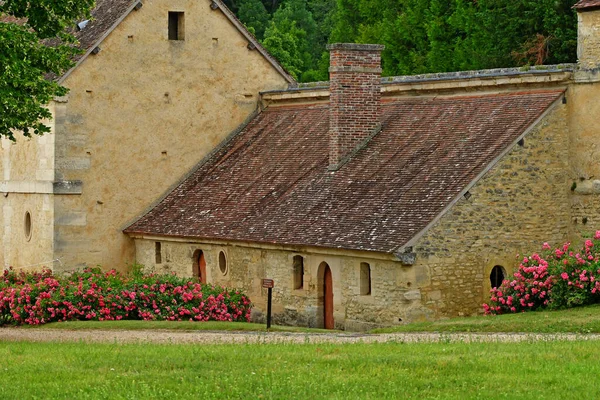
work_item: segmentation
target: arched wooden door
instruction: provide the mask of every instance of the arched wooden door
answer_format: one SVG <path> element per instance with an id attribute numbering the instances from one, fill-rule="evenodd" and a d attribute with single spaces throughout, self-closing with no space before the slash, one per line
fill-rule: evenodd
<path id="1" fill-rule="evenodd" d="M 333 304 L 333 289 L 332 276 L 331 271 L 328 265 L 325 265 L 324 274 L 323 297 L 324 301 L 323 305 L 324 317 L 324 329 L 334 329 Z"/>
<path id="2" fill-rule="evenodd" d="M 206 277 L 206 263 L 203 251 L 201 250 L 197 250 L 194 252 L 193 263 L 193 274 L 198 278 L 200 282 L 205 284 L 207 282 Z"/>

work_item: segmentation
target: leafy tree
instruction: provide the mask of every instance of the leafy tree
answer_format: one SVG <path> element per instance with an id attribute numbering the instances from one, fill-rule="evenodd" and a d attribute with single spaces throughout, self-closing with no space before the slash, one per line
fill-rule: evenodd
<path id="1" fill-rule="evenodd" d="M 30 137 L 32 133 L 38 135 L 49 132 L 49 128 L 41 120 L 51 118 L 51 114 L 45 106 L 56 96 L 63 96 L 68 90 L 47 77 L 60 75 L 73 66 L 72 57 L 79 51 L 74 47 L 75 39 L 68 31 L 77 19 L 88 17 L 95 0 L 38 0 L 34 1 L 18 0 L 3 0 L 0 4 L 0 135 L 15 140 L 12 130 L 21 130 L 25 136 Z"/>
<path id="2" fill-rule="evenodd" d="M 298 36 L 291 32 L 287 32 L 280 30 L 278 26 L 272 21 L 265 32 L 265 37 L 263 44 L 269 51 L 293 77 L 297 79 L 301 72 L 303 67 L 302 60 L 298 48 Z"/>
<path id="3" fill-rule="evenodd" d="M 256 37 L 260 40 L 264 39 L 264 34 L 270 20 L 270 16 L 261 0 L 243 0 L 240 4 L 237 16 L 249 29 L 253 31 Z"/>

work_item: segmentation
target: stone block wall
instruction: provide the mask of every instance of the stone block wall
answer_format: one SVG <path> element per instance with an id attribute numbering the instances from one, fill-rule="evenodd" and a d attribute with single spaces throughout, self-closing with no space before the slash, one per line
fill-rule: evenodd
<path id="1" fill-rule="evenodd" d="M 600 10 L 595 9 L 588 11 L 578 12 L 578 44 L 577 53 L 579 67 L 585 69 L 595 69 L 600 67 Z"/>
<path id="2" fill-rule="evenodd" d="M 59 105 L 53 101 L 48 107 L 54 119 L 43 122 L 51 128 L 50 134 L 28 138 L 19 133 L 15 134 L 16 142 L 1 138 L 0 165 L 0 235 L 2 242 L 0 249 L 0 262 L 3 267 L 11 266 L 17 269 L 38 270 L 44 267 L 53 268 L 55 265 L 53 251 L 53 199 L 55 155 L 54 151 L 55 137 L 55 123 L 60 117 L 58 111 Z M 26 233 L 25 222 L 27 212 L 31 223 L 30 236 Z"/>
<path id="3" fill-rule="evenodd" d="M 419 286 L 428 281 L 428 277 L 419 274 L 417 269 L 405 266 L 388 256 L 375 258 L 369 257 L 369 253 L 349 252 L 337 254 L 324 254 L 310 248 L 288 249 L 263 248 L 235 245 L 231 243 L 215 244 L 179 242 L 157 238 L 153 239 L 136 239 L 137 261 L 145 266 L 145 272 L 175 272 L 182 276 L 192 276 L 193 255 L 196 250 L 203 250 L 207 266 L 207 282 L 245 290 L 254 304 L 253 320 L 264 322 L 266 312 L 267 290 L 261 287 L 261 279 L 266 278 L 274 279 L 273 300 L 274 323 L 281 324 L 323 327 L 322 263 L 327 263 L 332 271 L 334 300 L 334 320 L 337 328 L 355 331 L 432 318 L 433 312 L 423 307 Z M 369 263 L 371 270 L 371 294 L 363 295 L 360 290 L 360 263 Z M 294 256 L 303 256 L 304 266 L 303 288 L 297 290 L 294 285 Z M 227 272 L 223 273 L 219 265 L 219 254 L 222 250 L 226 254 Z M 157 240 L 161 242 L 161 263 L 157 265 L 155 249 Z"/>
<path id="4" fill-rule="evenodd" d="M 569 143 L 566 106 L 560 104 L 529 133 L 525 136 L 522 145 L 517 144 L 469 190 L 470 198 L 463 198 L 428 231 L 416 244 L 417 261 L 414 268 L 427 269 L 430 281 L 422 287 L 424 304 L 435 312 L 436 317 L 476 314 L 481 312 L 481 304 L 489 299 L 490 273 L 494 266 L 501 265 L 510 276 L 519 264 L 518 256 L 541 250 L 541 246 L 545 241 L 557 246 L 568 239 L 570 228 L 570 190 L 568 149 Z"/>

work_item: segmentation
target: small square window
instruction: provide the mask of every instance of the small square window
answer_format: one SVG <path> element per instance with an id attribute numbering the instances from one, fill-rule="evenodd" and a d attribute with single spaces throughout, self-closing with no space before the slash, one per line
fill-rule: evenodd
<path id="1" fill-rule="evenodd" d="M 168 24 L 169 22 L 168 30 L 169 40 L 181 40 L 179 41 L 185 40 L 185 23 L 184 12 L 171 12 L 170 10 L 169 15 Z"/>

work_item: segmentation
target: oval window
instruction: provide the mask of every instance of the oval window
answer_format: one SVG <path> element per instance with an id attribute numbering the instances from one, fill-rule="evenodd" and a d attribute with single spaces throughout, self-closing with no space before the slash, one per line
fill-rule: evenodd
<path id="1" fill-rule="evenodd" d="M 32 220 L 31 215 L 29 211 L 28 210 L 25 214 L 24 221 L 24 233 L 27 241 L 31 240 L 32 232 Z"/>
<path id="2" fill-rule="evenodd" d="M 227 262 L 225 254 L 222 250 L 219 254 L 219 266 L 220 270 L 223 275 L 226 275 L 228 271 Z"/>

